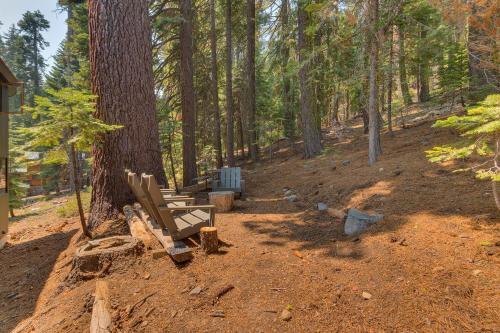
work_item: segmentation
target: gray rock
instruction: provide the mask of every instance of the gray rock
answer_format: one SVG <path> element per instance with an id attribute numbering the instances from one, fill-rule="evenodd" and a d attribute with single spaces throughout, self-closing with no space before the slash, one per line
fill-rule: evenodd
<path id="1" fill-rule="evenodd" d="M 293 195 L 293 191 L 290 189 L 284 192 L 285 197 L 289 197 L 289 196 Z"/>
<path id="2" fill-rule="evenodd" d="M 343 160 L 342 163 L 342 165 L 346 166 L 350 164 L 352 162 L 349 160 Z"/>
<path id="3" fill-rule="evenodd" d="M 317 204 L 317 209 L 320 211 L 326 211 L 328 208 L 328 206 L 324 203 L 321 202 Z"/>
<path id="4" fill-rule="evenodd" d="M 294 194 L 291 195 L 284 198 L 290 202 L 296 202 L 298 199 L 298 197 Z"/>
<path id="5" fill-rule="evenodd" d="M 349 236 L 353 235 L 358 234 L 364 231 L 371 225 L 380 222 L 385 217 L 381 214 L 377 214 L 371 215 L 355 209 L 350 208 L 348 212 L 346 221 L 344 227 L 344 233 Z"/>

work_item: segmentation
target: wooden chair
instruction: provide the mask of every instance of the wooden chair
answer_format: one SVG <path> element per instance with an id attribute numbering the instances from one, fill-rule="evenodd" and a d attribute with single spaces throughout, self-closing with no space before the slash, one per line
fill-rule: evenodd
<path id="1" fill-rule="evenodd" d="M 241 196 L 244 192 L 245 182 L 241 178 L 241 171 L 240 167 L 226 167 L 218 170 L 218 179 L 214 179 L 212 182 L 212 191 L 232 191 Z"/>
<path id="2" fill-rule="evenodd" d="M 151 208 L 146 207 L 147 198 L 140 184 L 139 177 L 135 173 L 129 172 L 127 179 L 129 186 L 139 202 L 144 208 L 150 214 Z M 185 207 L 194 204 L 195 199 L 187 197 L 168 197 L 164 199 L 167 204 L 168 208 L 181 207 Z"/>
<path id="3" fill-rule="evenodd" d="M 159 224 L 169 230 L 172 239 L 177 240 L 185 239 L 198 233 L 202 227 L 213 226 L 215 221 L 215 206 L 211 205 L 203 205 L 179 207 L 168 207 L 167 203 L 164 198 L 154 177 L 155 176 L 143 174 L 141 178 L 141 186 L 146 196 L 152 215 Z M 172 213 L 178 211 L 189 211 L 186 214 L 175 216 Z"/>

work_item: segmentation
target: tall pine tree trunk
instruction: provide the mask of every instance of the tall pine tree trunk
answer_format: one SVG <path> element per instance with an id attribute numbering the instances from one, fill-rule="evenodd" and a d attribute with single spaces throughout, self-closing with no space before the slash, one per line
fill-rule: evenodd
<path id="1" fill-rule="evenodd" d="M 232 48 L 232 15 L 231 0 L 226 0 L 226 11 L 225 15 L 226 31 L 226 102 L 227 116 L 226 114 L 227 130 L 226 148 L 227 154 L 227 164 L 231 167 L 235 165 L 234 152 L 234 107 L 233 103 L 232 80 L 232 59 L 233 55 Z"/>
<path id="2" fill-rule="evenodd" d="M 368 38 L 369 44 L 369 92 L 368 107 L 369 147 L 369 164 L 372 165 L 378 160 L 381 154 L 380 135 L 380 125 L 378 109 L 377 105 L 378 93 L 377 79 L 379 43 L 378 38 L 378 8 L 379 4 L 378 0 L 369 0 L 368 3 L 369 29 L 369 34 Z"/>
<path id="3" fill-rule="evenodd" d="M 103 140 L 93 146 L 93 170 L 91 208 L 89 220 L 89 227 L 94 228 L 104 220 L 117 217 L 125 204 L 133 203 L 135 199 L 123 176 L 123 170 L 127 168 L 139 173 L 143 172 L 154 174 L 159 183 L 166 184 L 160 147 L 158 127 L 156 117 L 152 61 L 150 20 L 148 14 L 147 2 L 132 0 L 89 0 L 89 37 L 91 80 L 92 92 L 98 96 L 95 115 L 99 119 L 109 124 L 121 124 L 123 128 L 103 136 Z"/>
<path id="4" fill-rule="evenodd" d="M 180 72 L 182 120 L 183 146 L 183 185 L 188 186 L 192 185 L 194 180 L 197 176 L 196 157 L 196 138 L 195 134 L 196 120 L 195 99 L 193 77 L 193 39 L 192 37 L 193 23 L 192 5 L 191 0 L 181 0 L 181 11 L 182 21 L 180 31 Z"/>
<path id="5" fill-rule="evenodd" d="M 283 77 L 282 79 L 283 89 L 282 100 L 284 112 L 284 135 L 291 140 L 293 140 L 295 136 L 295 120 L 291 97 L 291 86 L 290 79 L 287 72 L 288 68 L 288 62 L 290 55 L 290 49 L 288 41 L 289 25 L 289 9 L 288 0 L 282 0 L 281 13 L 281 34 L 282 54 L 281 68 Z"/>
<path id="6" fill-rule="evenodd" d="M 394 42 L 394 31 L 392 26 L 389 32 L 390 39 L 389 62 L 388 76 L 387 95 L 387 113 L 388 129 L 390 134 L 393 135 L 392 120 L 392 107 L 393 73 L 393 66 L 394 50 L 393 46 Z"/>
<path id="7" fill-rule="evenodd" d="M 308 159 L 316 155 L 320 154 L 322 148 L 321 143 L 320 136 L 313 112 L 314 107 L 311 99 L 313 95 L 310 80 L 310 66 L 307 61 L 308 45 L 305 34 L 305 29 L 307 25 L 307 14 L 305 10 L 306 5 L 305 1 L 299 1 L 298 8 L 298 45 L 299 61 L 301 65 L 299 72 L 300 92 L 301 118 L 304 143 L 304 158 Z"/>
<path id="8" fill-rule="evenodd" d="M 255 0 L 247 0 L 247 31 L 247 69 L 247 101 L 248 131 L 248 139 L 250 146 L 250 158 L 254 161 L 258 161 L 258 144 L 257 139 L 256 116 L 256 81 L 255 70 L 256 72 L 255 63 L 255 35 L 256 33 Z"/>
<path id="9" fill-rule="evenodd" d="M 222 154 L 221 133 L 221 125 L 219 104 L 218 87 L 217 49 L 216 30 L 216 25 L 215 0 L 210 0 L 210 7 L 211 29 L 210 33 L 211 45 L 211 62 L 212 84 L 212 92 L 214 112 L 215 134 L 215 144 L 216 158 L 217 168 L 222 168 L 223 164 Z"/>
<path id="10" fill-rule="evenodd" d="M 410 94 L 407 76 L 406 67 L 405 41 L 404 25 L 401 22 L 398 26 L 398 32 L 399 54 L 399 71 L 400 85 L 401 91 L 403 98 L 405 106 L 412 104 L 412 99 Z"/>

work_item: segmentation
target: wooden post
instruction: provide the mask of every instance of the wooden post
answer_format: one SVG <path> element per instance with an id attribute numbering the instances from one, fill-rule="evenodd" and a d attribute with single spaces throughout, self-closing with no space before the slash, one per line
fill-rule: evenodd
<path id="1" fill-rule="evenodd" d="M 201 247 L 207 254 L 212 253 L 217 253 L 219 244 L 217 233 L 217 229 L 214 227 L 204 227 L 200 229 L 200 233 Z"/>
<path id="2" fill-rule="evenodd" d="M 108 286 L 106 281 L 98 280 L 96 283 L 95 296 L 92 313 L 91 324 L 90 329 L 90 333 L 107 333 L 111 332 L 111 316 L 109 311 L 110 307 L 109 295 Z"/>

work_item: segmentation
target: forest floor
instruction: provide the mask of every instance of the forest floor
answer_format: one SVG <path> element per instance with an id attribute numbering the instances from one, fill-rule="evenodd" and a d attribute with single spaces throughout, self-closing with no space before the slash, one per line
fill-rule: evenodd
<path id="1" fill-rule="evenodd" d="M 270 160 L 243 166 L 248 192 L 245 200 L 237 201 L 233 213 L 217 214 L 216 224 L 221 238 L 233 246 L 223 248 L 220 254 L 207 256 L 197 250 L 192 262 L 178 266 L 168 257 L 153 259 L 149 251 L 137 258 L 129 257 L 103 278 L 109 282 L 115 330 L 125 332 L 493 332 L 500 332 L 500 215 L 495 208 L 489 183 L 475 181 L 471 174 L 451 172 L 460 165 L 428 163 L 424 151 L 433 146 L 453 141 L 458 136 L 447 130 L 433 129 L 429 123 L 409 129 L 396 129 L 393 136 L 382 134 L 383 156 L 374 168 L 367 165 L 367 138 L 358 125 L 340 140 L 326 138 L 324 155 L 307 161 L 288 148 L 283 148 Z M 83 243 L 77 217 L 62 218 L 55 213 L 64 197 L 30 205 L 11 226 L 12 243 L 0 253 L 0 331 L 39 332 L 85 332 L 89 328 L 95 281 L 66 282 L 75 249 Z M 355 208 L 384 214 L 385 219 L 358 237 L 346 237 L 343 233 L 343 221 L 315 208 L 320 201 L 335 209 Z M 294 190 L 299 200 L 292 203 L 282 198 L 284 187 Z M 235 287 L 217 300 L 218 291 L 230 284 Z M 151 296 L 127 315 L 128 309 L 145 296 Z M 284 308 L 290 311 L 291 319 L 285 322 L 280 317 Z M 224 317 L 211 317 L 215 310 L 224 311 Z M 202 288 L 198 295 L 189 294 L 195 286 Z"/>

